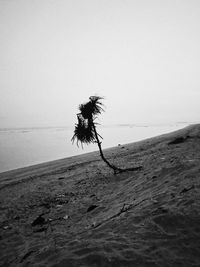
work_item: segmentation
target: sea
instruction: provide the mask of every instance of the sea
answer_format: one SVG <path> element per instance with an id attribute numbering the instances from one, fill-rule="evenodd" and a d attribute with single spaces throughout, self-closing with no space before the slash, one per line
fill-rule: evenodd
<path id="1" fill-rule="evenodd" d="M 96 144 L 84 145 L 83 146 L 79 145 L 78 147 L 75 141 L 74 145 L 71 141 L 73 134 L 73 127 L 62 126 L 64 127 L 44 127 L 22 128 L 0 128 L 0 173 L 6 171 L 50 161 L 99 150 Z M 126 124 L 103 126 L 98 127 L 98 133 L 103 137 L 102 144 L 103 149 L 111 147 L 134 142 L 148 138 L 180 129 L 188 125 L 190 123 L 173 123 L 169 124 Z"/>

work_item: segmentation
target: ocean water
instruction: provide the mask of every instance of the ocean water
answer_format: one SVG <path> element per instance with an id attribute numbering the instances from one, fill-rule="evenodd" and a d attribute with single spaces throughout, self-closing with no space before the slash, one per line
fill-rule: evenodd
<path id="1" fill-rule="evenodd" d="M 40 163 L 76 155 L 98 150 L 97 144 L 86 145 L 82 148 L 81 146 L 77 147 L 76 143 L 72 144 L 71 142 L 71 138 L 73 134 L 73 127 L 45 127 L 47 128 L 0 129 L 0 172 L 2 172 L 14 169 L 28 166 Z M 102 147 L 106 148 L 137 141 L 173 131 L 182 128 L 188 124 L 173 123 L 175 124 L 161 125 L 132 125 L 100 126 L 98 129 L 99 134 L 103 137 L 102 143 Z"/>

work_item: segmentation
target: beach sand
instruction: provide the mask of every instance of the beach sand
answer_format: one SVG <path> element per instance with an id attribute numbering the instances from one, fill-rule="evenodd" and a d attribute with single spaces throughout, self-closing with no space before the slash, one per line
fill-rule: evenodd
<path id="1" fill-rule="evenodd" d="M 127 168 L 142 166 L 142 170 L 125 172 L 114 175 L 101 159 L 98 151 L 78 156 L 7 172 L 0 174 L 0 266 L 122 266 L 200 266 L 200 124 L 187 127 L 181 130 L 135 143 L 127 144 L 104 150 L 106 158 L 111 162 L 120 167 Z"/>

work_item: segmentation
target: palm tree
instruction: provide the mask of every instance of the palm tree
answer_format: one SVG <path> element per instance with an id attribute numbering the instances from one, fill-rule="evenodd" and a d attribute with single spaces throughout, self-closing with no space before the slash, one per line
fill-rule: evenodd
<path id="1" fill-rule="evenodd" d="M 82 146 L 84 142 L 86 144 L 93 143 L 97 143 L 100 153 L 100 155 L 102 159 L 109 167 L 113 169 L 114 173 L 121 172 L 128 170 L 138 170 L 142 168 L 140 167 L 126 169 L 122 169 L 112 164 L 105 158 L 102 150 L 101 143 L 100 139 L 104 139 L 97 133 L 96 127 L 97 123 L 95 123 L 95 121 L 98 115 L 105 110 L 102 107 L 103 105 L 101 101 L 104 98 L 97 96 L 90 96 L 88 102 L 84 104 L 79 105 L 79 109 L 80 113 L 77 114 L 78 123 L 75 126 L 74 134 L 72 138 L 72 142 L 73 144 L 76 139 L 77 141 L 77 146 L 80 142 Z"/>

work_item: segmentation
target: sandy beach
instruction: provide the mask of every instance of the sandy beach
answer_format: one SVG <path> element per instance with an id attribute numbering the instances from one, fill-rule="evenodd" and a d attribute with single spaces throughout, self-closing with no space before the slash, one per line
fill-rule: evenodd
<path id="1" fill-rule="evenodd" d="M 2 173 L 0 175 L 0 266 L 63 266 L 170 266 L 200 266 L 200 124 L 195 124 L 175 132 L 133 143 L 119 146 L 104 150 L 105 156 L 111 163 L 123 168 L 142 166 L 142 170 L 125 172 L 114 175 L 101 159 L 98 151 L 86 154 Z"/>

